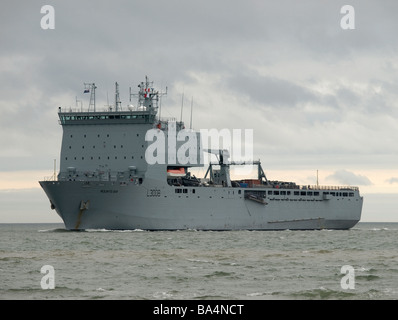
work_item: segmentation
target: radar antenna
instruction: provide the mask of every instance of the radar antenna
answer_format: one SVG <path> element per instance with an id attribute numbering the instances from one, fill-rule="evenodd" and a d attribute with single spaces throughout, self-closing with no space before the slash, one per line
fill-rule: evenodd
<path id="1" fill-rule="evenodd" d="M 142 110 L 153 110 L 157 112 L 159 105 L 159 98 L 164 95 L 167 95 L 167 86 L 165 92 L 160 91 L 156 91 L 153 87 L 153 82 L 149 81 L 147 75 L 145 78 L 145 82 L 141 82 L 138 86 L 140 89 L 138 93 L 133 93 L 130 86 L 130 103 L 132 96 L 138 97 L 138 103 L 137 107 Z"/>

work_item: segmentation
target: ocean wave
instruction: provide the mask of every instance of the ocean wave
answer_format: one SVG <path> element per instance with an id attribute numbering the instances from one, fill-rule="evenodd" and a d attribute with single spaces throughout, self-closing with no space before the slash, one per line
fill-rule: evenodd
<path id="1" fill-rule="evenodd" d="M 185 260 L 196 263 L 207 263 L 216 264 L 216 262 L 207 260 L 197 259 L 191 259 L 189 258 Z"/>
<path id="2" fill-rule="evenodd" d="M 161 292 L 156 292 L 153 294 L 153 298 L 158 299 L 171 299 L 173 296 L 173 294 L 169 292 L 165 291 Z"/>
<path id="3" fill-rule="evenodd" d="M 275 295 L 275 293 L 271 292 L 255 292 L 251 293 L 247 293 L 246 296 L 252 298 L 268 296 Z"/>
<path id="4" fill-rule="evenodd" d="M 337 299 L 344 299 L 355 298 L 357 294 L 354 292 L 345 291 L 339 290 L 335 290 L 322 287 L 318 287 L 320 288 L 299 291 L 288 294 L 290 296 L 296 299 L 332 299 L 330 300 Z"/>
<path id="5" fill-rule="evenodd" d="M 115 290 L 111 288 L 112 289 L 105 289 L 100 287 L 96 289 L 95 290 L 95 291 L 100 292 L 110 292 Z"/>
<path id="6" fill-rule="evenodd" d="M 137 233 L 145 230 L 125 230 L 93 229 L 86 232 L 67 231 L 62 224 L 18 225 L 4 225 L 1 234 L 0 265 L 3 282 L 0 289 L 0 298 L 5 299 L 229 299 L 273 299 L 308 300 L 397 299 L 398 254 L 396 249 L 398 234 L 396 225 L 380 224 L 366 225 L 355 231 L 337 231 L 263 232 L 257 231 L 205 232 L 188 230 L 175 233 L 169 231 Z M 55 270 L 55 290 L 42 290 L 40 286 L 40 268 L 45 264 L 53 265 Z M 343 290 L 340 282 L 345 275 L 340 272 L 342 265 L 350 264 L 355 271 L 355 290 Z"/>
<path id="7" fill-rule="evenodd" d="M 38 232 L 43 233 L 50 232 L 48 233 L 57 232 L 70 232 L 72 231 L 62 228 L 54 228 L 52 229 L 48 229 L 38 230 Z"/>
<path id="8" fill-rule="evenodd" d="M 141 229 L 106 229 L 100 228 L 102 229 L 86 229 L 83 231 L 88 232 L 106 232 L 123 233 L 140 232 L 145 232 L 145 230 Z"/>
<path id="9" fill-rule="evenodd" d="M 19 300 L 22 299 L 27 300 L 31 300 L 40 299 L 38 300 L 47 299 L 55 300 L 60 299 L 62 300 L 67 299 L 74 299 L 79 296 L 86 293 L 86 291 L 80 288 L 72 288 L 64 286 L 58 286 L 56 285 L 54 289 L 48 290 L 43 290 L 40 286 L 30 287 L 15 288 L 11 288 L 4 290 L 0 290 L 0 295 L 2 298 Z"/>
<path id="10" fill-rule="evenodd" d="M 356 280 L 359 280 L 372 281 L 380 279 L 380 277 L 376 275 L 368 274 L 369 275 L 364 275 L 356 274 L 355 277 Z"/>
<path id="11" fill-rule="evenodd" d="M 228 272 L 222 271 L 216 271 L 212 273 L 204 276 L 205 278 L 222 277 L 228 277 L 235 276 L 235 273 Z"/>

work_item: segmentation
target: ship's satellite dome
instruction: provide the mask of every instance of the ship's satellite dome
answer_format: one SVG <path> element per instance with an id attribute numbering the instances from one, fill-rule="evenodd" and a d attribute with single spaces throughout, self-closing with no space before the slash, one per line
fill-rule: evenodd
<path id="1" fill-rule="evenodd" d="M 133 111 L 135 108 L 133 104 L 129 104 L 131 105 L 128 105 L 128 109 L 131 111 Z"/>

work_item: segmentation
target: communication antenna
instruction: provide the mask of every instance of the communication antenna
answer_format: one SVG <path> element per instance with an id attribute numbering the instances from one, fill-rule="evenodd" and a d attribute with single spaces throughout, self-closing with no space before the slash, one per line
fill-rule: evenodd
<path id="1" fill-rule="evenodd" d="M 112 110 L 112 106 L 108 104 L 110 103 L 109 102 L 108 91 L 107 92 L 107 105 L 104 105 L 108 108 L 106 109 L 111 111 Z"/>
<path id="2" fill-rule="evenodd" d="M 119 86 L 117 82 L 115 82 L 115 105 L 116 111 L 119 111 L 119 107 L 121 110 L 121 103 L 119 93 Z"/>
<path id="3" fill-rule="evenodd" d="M 182 122 L 183 107 L 184 101 L 184 92 L 183 90 L 182 97 L 181 112 L 180 118 L 180 122 Z"/>
<path id="4" fill-rule="evenodd" d="M 53 176 L 53 180 L 56 181 L 56 159 L 54 159 L 54 169 Z"/>
<path id="5" fill-rule="evenodd" d="M 192 119 L 193 105 L 193 97 L 192 95 L 191 102 L 191 109 L 190 124 L 190 129 L 192 129 Z"/>
<path id="6" fill-rule="evenodd" d="M 93 106 L 94 113 L 96 110 L 95 93 L 95 89 L 97 88 L 95 85 L 95 83 L 84 83 L 85 86 L 84 93 L 90 93 L 90 99 L 88 111 L 90 111 L 90 107 Z"/>
<path id="7" fill-rule="evenodd" d="M 78 104 L 80 103 L 80 108 L 82 113 L 83 109 L 82 100 L 78 100 L 76 95 L 76 108 L 78 108 Z"/>
<path id="8" fill-rule="evenodd" d="M 161 119 L 161 113 L 162 99 L 162 95 L 160 95 L 159 100 L 159 122 Z M 166 90 L 167 92 L 167 88 L 166 86 Z"/>
<path id="9" fill-rule="evenodd" d="M 162 97 L 165 95 L 167 95 L 168 88 L 166 85 L 165 91 L 163 91 L 161 90 L 158 95 L 159 95 L 159 119 L 159 121 L 161 117 L 161 113 Z"/>

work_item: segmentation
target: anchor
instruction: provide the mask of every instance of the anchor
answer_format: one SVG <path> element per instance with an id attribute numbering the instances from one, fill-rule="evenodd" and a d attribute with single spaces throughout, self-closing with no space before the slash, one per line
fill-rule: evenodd
<path id="1" fill-rule="evenodd" d="M 77 221 L 75 227 L 75 229 L 79 229 L 80 224 L 81 222 L 81 218 L 84 211 L 89 209 L 89 202 L 91 201 L 87 200 L 88 201 L 81 200 L 80 207 L 80 208 Z"/>

